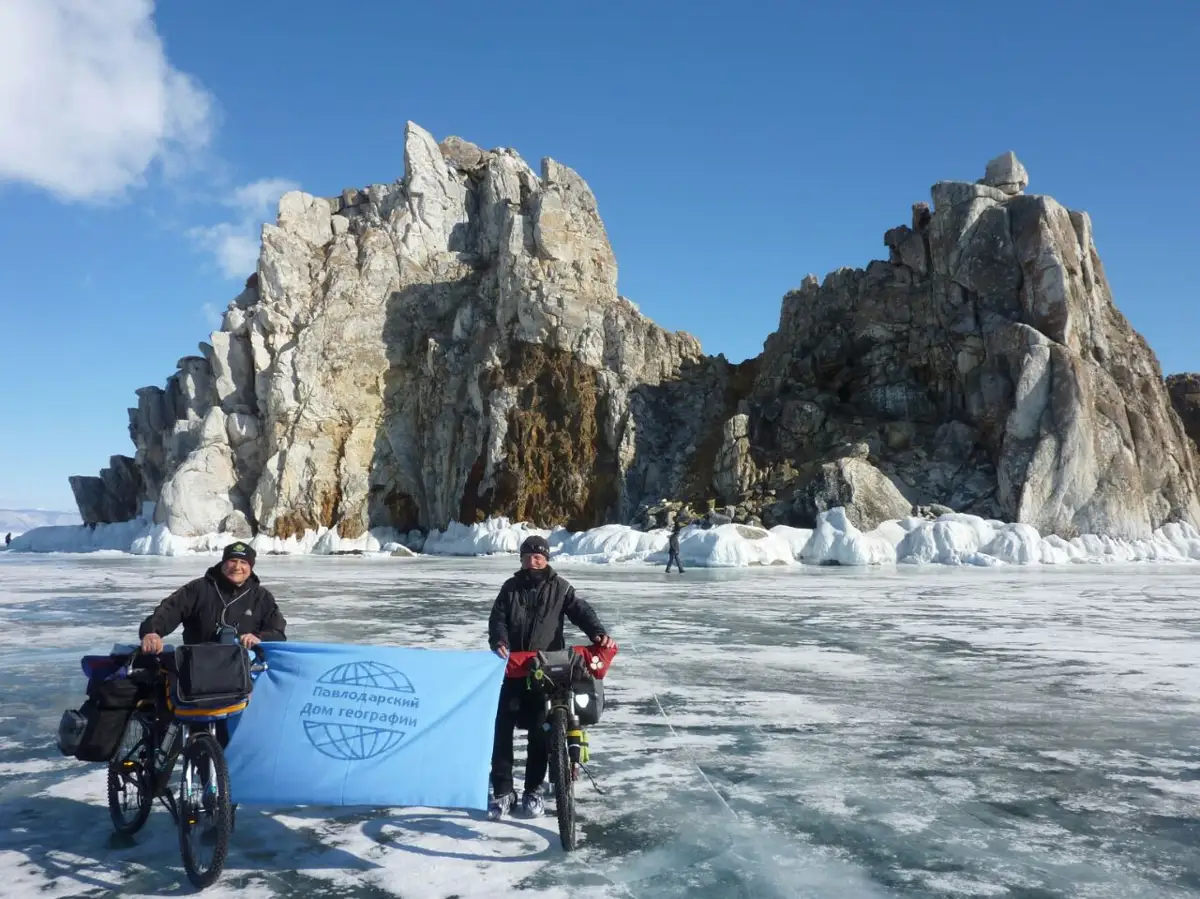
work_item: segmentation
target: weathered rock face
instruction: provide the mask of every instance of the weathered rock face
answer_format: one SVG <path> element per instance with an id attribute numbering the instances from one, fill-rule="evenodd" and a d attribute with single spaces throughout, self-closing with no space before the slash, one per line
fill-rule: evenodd
<path id="1" fill-rule="evenodd" d="M 440 145 L 411 123 L 406 131 L 404 180 L 324 199 L 293 191 L 280 200 L 277 224 L 264 226 L 259 268 L 199 357 L 184 359 L 164 390 L 145 388 L 129 418 L 147 495 L 158 500 L 157 519 L 183 535 L 246 527 L 282 537 L 327 525 L 352 538 L 371 526 L 440 527 L 454 519 L 473 521 L 494 513 L 586 527 L 620 516 L 631 502 L 624 483 L 638 426 L 630 415 L 630 391 L 677 376 L 681 365 L 702 358 L 694 337 L 662 331 L 616 293 L 616 264 L 590 188 L 571 169 L 546 159 L 539 177 L 511 150 L 487 152 L 454 137 Z"/>
<path id="2" fill-rule="evenodd" d="M 817 473 L 796 496 L 794 502 L 801 506 L 789 515 L 776 513 L 775 517 L 787 519 L 814 520 L 821 513 L 837 507 L 845 507 L 849 521 L 860 529 L 871 530 L 884 521 L 907 517 L 912 510 L 912 505 L 886 476 L 863 458 L 848 457 L 822 465 Z"/>
<path id="3" fill-rule="evenodd" d="M 1196 447 L 1200 452 L 1200 374 L 1189 373 L 1167 376 L 1166 383 L 1171 402 L 1183 425 L 1186 433 Z"/>
<path id="4" fill-rule="evenodd" d="M 69 480 L 83 523 L 107 523 L 125 521 L 135 518 L 140 511 L 139 499 L 145 492 L 142 475 L 134 459 L 126 456 L 115 455 L 110 458 L 110 466 L 102 470 L 100 476 L 72 476 Z"/>
<path id="5" fill-rule="evenodd" d="M 406 131 L 404 180 L 327 199 L 293 191 L 280 200 L 277 224 L 264 226 L 258 268 L 198 357 L 184 358 L 164 389 L 143 387 L 129 416 L 136 476 L 81 479 L 76 491 L 85 520 L 122 514 L 149 498 L 173 532 L 293 535 L 325 525 L 353 538 L 369 527 L 428 528 L 495 515 L 583 529 L 607 521 L 658 522 L 683 510 L 747 522 L 811 526 L 817 513 L 840 504 L 858 527 L 937 507 L 1032 523 L 1044 532 L 1140 536 L 1170 519 L 1199 522 L 1196 461 L 1149 349 L 1114 307 L 1085 214 L 1069 212 L 1047 197 L 1024 195 L 1030 176 L 1012 153 L 993 159 L 980 183 L 944 182 L 933 187 L 933 208 L 917 203 L 911 224 L 885 234 L 890 259 L 808 280 L 784 298 L 779 325 L 759 358 L 738 364 L 703 355 L 693 337 L 661 330 L 616 293 L 617 268 L 593 194 L 577 173 L 549 159 L 538 176 L 510 149 L 485 151 L 455 137 L 440 144 L 411 123 Z"/>
<path id="6" fill-rule="evenodd" d="M 1140 538 L 1170 519 L 1199 519 L 1196 463 L 1168 401 L 1157 359 L 1113 304 L 1086 214 L 1068 211 L 1048 197 L 1022 195 L 1029 176 L 1009 153 L 990 164 L 983 184 L 939 183 L 933 189 L 934 210 L 916 205 L 911 226 L 894 229 L 884 237 L 892 257 L 862 270 L 840 270 L 785 297 L 779 330 L 768 339 L 753 397 L 756 403 L 754 442 L 770 461 L 833 453 L 847 437 L 868 442 L 871 460 L 903 485 L 910 500 L 1032 524 L 1043 532 L 1070 536 L 1088 532 Z M 789 414 L 806 423 L 822 418 L 819 428 L 785 426 Z"/>

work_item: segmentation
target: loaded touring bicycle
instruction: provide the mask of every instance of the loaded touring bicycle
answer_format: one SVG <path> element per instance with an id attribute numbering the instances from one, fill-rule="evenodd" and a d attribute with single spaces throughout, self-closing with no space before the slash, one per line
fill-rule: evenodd
<path id="1" fill-rule="evenodd" d="M 227 739 L 229 722 L 248 706 L 256 675 L 267 668 L 261 647 L 248 651 L 241 646 L 232 628 L 222 627 L 219 643 L 180 646 L 154 655 L 138 650 L 86 656 L 80 661 L 87 680 L 87 700 L 80 709 L 63 713 L 57 738 L 61 752 L 86 762 L 107 762 L 108 807 L 115 831 L 130 836 L 145 826 L 156 798 L 169 811 L 178 828 L 181 857 L 189 880 L 199 889 L 214 883 L 222 872 L 234 823 L 234 809 L 223 746 Z M 178 760 L 183 759 L 177 789 L 173 793 L 169 782 Z"/>
<path id="2" fill-rule="evenodd" d="M 526 678 L 529 689 L 538 691 L 546 705 L 546 736 L 549 741 L 549 772 L 556 810 L 561 845 L 565 851 L 573 851 L 577 845 L 574 785 L 581 771 L 591 778 L 587 765 L 591 757 L 586 728 L 599 722 L 604 708 L 603 679 L 618 649 L 615 645 L 610 648 L 588 645 L 550 652 L 515 652 L 510 654 L 505 674 L 507 678 Z"/>

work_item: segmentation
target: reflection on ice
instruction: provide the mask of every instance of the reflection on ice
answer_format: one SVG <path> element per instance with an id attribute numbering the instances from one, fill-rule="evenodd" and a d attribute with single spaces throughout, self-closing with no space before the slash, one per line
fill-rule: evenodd
<path id="1" fill-rule="evenodd" d="M 683 577 L 641 567 L 563 561 L 560 566 L 603 616 L 623 647 L 607 683 L 610 705 L 590 739 L 603 795 L 580 787 L 581 850 L 568 858 L 558 847 L 553 820 L 492 822 L 462 811 L 280 809 L 240 816 L 227 875 L 205 895 L 310 897 L 585 896 L 1024 897 L 1028 899 L 1179 897 L 1200 892 L 1200 673 L 1200 583 L 1189 566 L 1105 566 L 828 568 L 796 565 L 688 571 Z M 53 735 L 59 710 L 80 701 L 79 654 L 128 639 L 149 606 L 207 564 L 203 559 L 0 555 L 0 665 L 7 703 L 0 724 L 0 873 L 5 896 L 160 895 L 184 883 L 169 819 L 159 811 L 137 840 L 123 844 L 110 835 L 100 770 L 54 756 Z M 396 558 L 262 557 L 259 572 L 283 603 L 292 638 L 479 648 L 493 595 L 515 564 L 512 558 Z M 633 539 L 610 532 L 587 539 L 603 541 Z"/>

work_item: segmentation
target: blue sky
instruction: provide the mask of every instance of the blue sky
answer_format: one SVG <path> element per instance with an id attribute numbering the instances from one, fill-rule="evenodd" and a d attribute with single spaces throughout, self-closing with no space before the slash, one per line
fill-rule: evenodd
<path id="1" fill-rule="evenodd" d="M 1200 142 L 1200 15 L 1190 3 L 769 3 L 623 2 L 551 4 L 256 1 L 6 0 L 0 15 L 0 452 L 0 507 L 74 508 L 67 476 L 97 473 L 112 453 L 133 454 L 125 415 L 140 385 L 162 385 L 180 357 L 195 353 L 253 267 L 258 224 L 273 219 L 277 194 L 291 184 L 321 196 L 403 175 L 403 123 L 412 119 L 440 139 L 452 133 L 486 147 L 512 146 L 535 166 L 547 154 L 576 169 L 594 189 L 620 266 L 619 289 L 662 326 L 694 333 L 708 351 L 739 360 L 756 354 L 777 323 L 781 296 L 805 277 L 887 256 L 881 239 L 938 180 L 976 180 L 990 157 L 1012 148 L 1030 171 L 1030 190 L 1088 211 L 1118 306 L 1156 350 L 1165 372 L 1200 369 L 1200 309 L 1192 260 L 1200 241 L 1196 152 Z"/>

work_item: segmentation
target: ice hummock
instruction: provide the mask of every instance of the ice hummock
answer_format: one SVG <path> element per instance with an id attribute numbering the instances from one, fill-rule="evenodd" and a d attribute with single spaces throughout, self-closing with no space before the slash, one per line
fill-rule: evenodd
<path id="1" fill-rule="evenodd" d="M 979 566 L 1096 563 L 1200 562 L 1200 531 L 1186 523 L 1167 523 L 1146 539 L 1132 540 L 1089 534 L 1067 540 L 1055 535 L 1042 536 L 1032 525 L 991 520 L 968 514 L 949 513 L 932 520 L 909 518 L 887 521 L 867 532 L 854 527 L 841 507 L 821 513 L 813 530 L 778 525 L 768 529 L 747 524 L 687 525 L 680 533 L 680 553 L 684 566 L 727 568 L 805 564 L 854 566 L 903 565 Z M 378 527 L 356 538 L 346 538 L 327 528 L 284 539 L 259 534 L 251 542 L 258 553 L 325 555 L 350 552 L 369 556 L 414 553 L 442 556 L 480 556 L 516 553 L 523 540 L 533 533 L 546 537 L 556 560 L 600 564 L 667 564 L 668 529 L 641 531 L 625 525 L 609 524 L 576 533 L 559 526 L 548 529 L 500 517 L 469 525 L 456 522 L 426 535 Z M 166 556 L 216 553 L 233 538 L 225 533 L 188 537 L 173 535 L 164 524 L 154 524 L 153 504 L 147 503 L 138 519 L 120 523 L 36 528 L 12 540 L 13 552 L 66 553 L 114 552 Z"/>

